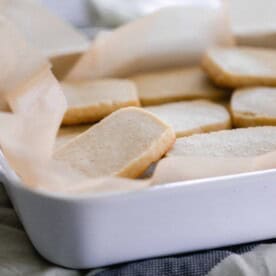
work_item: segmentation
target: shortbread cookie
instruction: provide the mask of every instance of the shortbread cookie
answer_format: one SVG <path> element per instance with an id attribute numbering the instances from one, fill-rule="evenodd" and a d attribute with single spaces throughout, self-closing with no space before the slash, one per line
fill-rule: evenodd
<path id="1" fill-rule="evenodd" d="M 244 47 L 232 47 L 230 48 L 213 48 L 207 52 L 203 59 L 203 67 L 213 81 L 218 85 L 226 87 L 234 88 L 252 85 L 259 85 L 276 86 L 276 50 L 262 48 Z"/>
<path id="2" fill-rule="evenodd" d="M 82 123 L 90 123 L 95 122 L 103 118 L 119 108 L 130 106 L 140 106 L 136 88 L 133 82 L 127 80 L 109 79 L 105 79 L 107 80 L 91 81 L 76 83 L 63 83 L 62 87 L 68 103 L 68 109 L 64 116 L 63 123 L 65 125 L 70 125 Z"/>
<path id="3" fill-rule="evenodd" d="M 189 67 L 187 68 L 179 68 L 140 74 L 131 78 L 136 84 L 139 97 L 143 105 L 150 105 L 159 104 L 176 101 L 195 99 L 201 98 L 205 99 L 216 100 L 223 99 L 230 95 L 229 93 L 212 85 L 212 84 L 204 72 L 198 67 Z"/>
<path id="4" fill-rule="evenodd" d="M 56 149 L 59 148 L 67 143 L 71 140 L 85 131 L 91 127 L 92 125 L 85 124 L 85 125 L 70 126 L 62 127 L 60 129 L 58 133 L 56 138 L 55 147 Z"/>
<path id="5" fill-rule="evenodd" d="M 209 132 L 218 130 L 227 129 L 231 127 L 231 120 L 230 115 L 225 107 L 221 105 L 217 104 L 204 100 L 195 100 L 197 101 L 192 101 L 173 103 L 166 104 L 158 106 L 153 106 L 145 108 L 146 110 L 151 112 L 170 125 L 171 125 L 175 132 L 177 137 L 188 136 L 197 133 Z"/>
<path id="6" fill-rule="evenodd" d="M 256 126 L 269 125 L 276 125 L 276 88 L 262 87 L 256 87 L 252 88 L 248 88 L 237 90 L 233 95 L 231 101 L 231 111 L 233 119 L 235 126 L 240 127 Z"/>
<path id="7" fill-rule="evenodd" d="M 276 150 L 276 127 L 257 127 L 226 130 L 204 134 L 197 134 L 189 137 L 179 138 L 172 149 L 168 154 L 168 156 L 199 156 L 203 157 L 206 156 L 229 157 L 240 157 L 255 156 L 267 153 Z"/>
<path id="8" fill-rule="evenodd" d="M 230 0 L 229 3 L 230 18 L 233 32 L 237 41 L 238 45 L 253 46 L 275 48 L 276 46 L 276 17 L 275 19 L 276 1 L 274 0 L 256 1 L 248 0 Z"/>
<path id="9" fill-rule="evenodd" d="M 5 98 L 0 96 L 0 111 L 5 112 L 9 112 L 11 111 L 9 105 L 5 99 Z"/>
<path id="10" fill-rule="evenodd" d="M 90 177 L 97 177 L 114 175 L 125 177 L 136 177 L 142 174 L 148 167 L 152 163 L 160 159 L 171 147 L 175 140 L 175 134 L 171 127 L 170 127 L 152 114 L 140 108 L 128 107 L 117 111 L 89 129 L 55 152 L 54 158 L 65 162 L 71 167 Z"/>

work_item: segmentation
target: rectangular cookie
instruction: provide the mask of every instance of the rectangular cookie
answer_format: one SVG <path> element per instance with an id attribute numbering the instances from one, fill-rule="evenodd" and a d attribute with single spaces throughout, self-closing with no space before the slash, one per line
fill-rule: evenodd
<path id="1" fill-rule="evenodd" d="M 203 59 L 202 65 L 206 72 L 213 81 L 216 84 L 223 87 L 231 88 L 235 88 L 247 86 L 259 86 L 263 85 L 272 86 L 276 86 L 276 49 L 271 49 L 248 47 L 230 47 L 228 48 L 215 48 L 208 50 Z"/>
<path id="2" fill-rule="evenodd" d="M 86 124 L 84 125 L 70 126 L 62 127 L 60 128 L 56 138 L 55 147 L 57 149 L 64 145 L 74 138 L 82 133 L 91 127 L 91 125 Z"/>
<path id="3" fill-rule="evenodd" d="M 127 80 L 111 79 L 104 79 L 106 80 L 91 81 L 72 83 L 68 83 L 64 82 L 61 84 L 68 103 L 68 108 L 64 116 L 63 123 L 65 125 L 70 125 L 84 123 L 92 123 L 98 121 L 119 108 L 130 106 L 139 106 L 140 104 L 137 94 L 136 88 L 133 82 Z"/>
<path id="4" fill-rule="evenodd" d="M 231 121 L 230 114 L 224 106 L 205 100 L 196 100 L 194 101 L 189 101 L 183 102 L 171 103 L 155 106 L 146 107 L 145 110 L 150 111 L 168 124 L 171 125 L 175 132 L 177 137 L 188 136 L 197 133 L 209 132 L 214 131 L 231 128 Z"/>
<path id="5" fill-rule="evenodd" d="M 136 177 L 140 175 L 154 162 L 160 159 L 171 147 L 175 140 L 175 134 L 171 128 L 152 114 L 140 108 L 130 107 L 118 110 L 59 149 L 54 153 L 54 159 L 65 162 L 70 167 L 79 171 L 86 176 L 93 177 L 109 176 L 114 175 L 124 177 Z"/>
<path id="6" fill-rule="evenodd" d="M 225 130 L 203 134 L 198 134 L 188 137 L 178 138 L 172 149 L 167 155 L 170 156 L 198 156 L 203 157 L 207 156 L 224 157 L 249 157 L 261 155 L 276 150 L 276 127 L 270 126 L 265 127 L 255 127 Z"/>
<path id="7" fill-rule="evenodd" d="M 199 67 L 195 66 L 196 67 L 177 68 L 147 73 L 142 73 L 131 77 L 130 79 L 135 82 L 140 100 L 143 105 L 153 105 L 176 101 L 196 99 L 200 98 L 201 99 L 220 100 L 230 96 L 228 93 L 222 89 L 215 87 L 210 81 L 205 73 Z"/>
<path id="8" fill-rule="evenodd" d="M 231 99 L 231 111 L 233 119 L 234 125 L 237 127 L 262 126 L 267 125 L 272 125 L 276 126 L 276 88 L 270 87 L 249 87 L 247 88 L 239 89 L 234 92 Z"/>
<path id="9" fill-rule="evenodd" d="M 274 0 L 257 1 L 247 0 L 230 0 L 229 3 L 229 11 L 232 28 L 234 34 L 238 45 L 274 48 L 276 47 L 276 17 L 275 19 L 276 1 Z"/>
<path id="10" fill-rule="evenodd" d="M 12 111 L 10 109 L 10 107 L 8 103 L 4 97 L 2 96 L 0 96 L 0 111 L 4 112 L 8 112 Z"/>

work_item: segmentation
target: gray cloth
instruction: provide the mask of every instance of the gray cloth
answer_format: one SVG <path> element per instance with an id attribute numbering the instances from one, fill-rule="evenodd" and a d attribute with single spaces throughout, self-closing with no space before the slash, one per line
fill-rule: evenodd
<path id="1" fill-rule="evenodd" d="M 31 244 L 9 201 L 7 196 L 1 184 L 0 185 L 0 276 L 14 276 L 18 275 L 23 276 L 33 276 L 37 275 L 42 276 L 76 276 L 85 275 L 85 272 L 70 270 L 59 267 L 49 263 L 40 257 Z"/>

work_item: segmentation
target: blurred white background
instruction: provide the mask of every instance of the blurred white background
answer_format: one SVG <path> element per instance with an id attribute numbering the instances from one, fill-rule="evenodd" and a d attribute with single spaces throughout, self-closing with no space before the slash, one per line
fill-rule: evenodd
<path id="1" fill-rule="evenodd" d="M 110 28 L 118 26 L 128 21 L 153 11 L 167 5 L 201 2 L 205 0 L 57 0 L 31 0 L 34 1 L 40 1 L 55 13 L 61 17 L 69 21 L 76 26 L 84 30 L 87 34 L 92 36 L 96 32 L 98 28 Z M 259 34 L 276 33 L 276 0 L 222 0 L 229 4 L 230 18 L 234 34 L 239 36 L 255 34 Z"/>
<path id="2" fill-rule="evenodd" d="M 39 0 L 45 5 L 61 17 L 68 20 L 80 28 L 85 28 L 94 25 L 109 27 L 115 27 L 133 19 L 152 12 L 157 9 L 168 5 L 181 4 L 192 1 L 194 2 L 203 0 L 58 0 L 60 1 L 52 0 Z"/>

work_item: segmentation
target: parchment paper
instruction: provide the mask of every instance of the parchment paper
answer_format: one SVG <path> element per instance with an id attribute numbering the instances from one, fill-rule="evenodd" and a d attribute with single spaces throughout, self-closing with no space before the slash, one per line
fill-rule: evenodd
<path id="1" fill-rule="evenodd" d="M 125 190 L 137 190 L 152 185 L 174 181 L 185 180 L 250 171 L 274 167 L 276 153 L 254 158 L 231 158 L 226 159 L 210 158 L 166 158 L 159 163 L 152 178 L 144 180 L 134 180 L 111 177 L 96 179 L 90 179 L 67 167 L 64 163 L 52 160 L 53 149 L 57 133 L 67 106 L 65 98 L 59 84 L 51 72 L 49 62 L 35 50 L 27 44 L 25 40 L 13 25 L 6 18 L 0 18 L 0 34 L 1 38 L 0 51 L 0 67 L 6 69 L 0 77 L 0 95 L 10 106 L 12 112 L 0 112 L 0 143 L 3 151 L 10 165 L 21 178 L 23 183 L 32 188 L 55 193 L 59 192 L 67 194 L 78 193 L 90 193 Z M 213 40 L 216 32 L 210 32 L 204 33 L 205 29 L 202 29 L 204 35 L 211 36 L 205 40 Z M 116 40 L 121 38 L 120 31 L 111 35 Z M 141 23 L 146 27 L 154 18 Z M 84 60 L 89 58 L 90 54 L 84 56 Z M 209 16 L 217 17 L 212 12 Z M 131 26 L 130 31 L 135 30 Z"/>
<path id="2" fill-rule="evenodd" d="M 168 67 L 190 65 L 200 62 L 201 57 L 207 48 L 216 45 L 233 45 L 233 38 L 231 34 L 225 1 L 219 0 L 206 0 L 202 1 L 183 1 L 182 5 L 167 7 L 156 12 L 127 24 L 95 40 L 88 51 L 82 56 L 66 77 L 66 80 L 75 81 L 107 77 L 117 77 L 128 76 L 136 72 L 153 70 Z"/>

